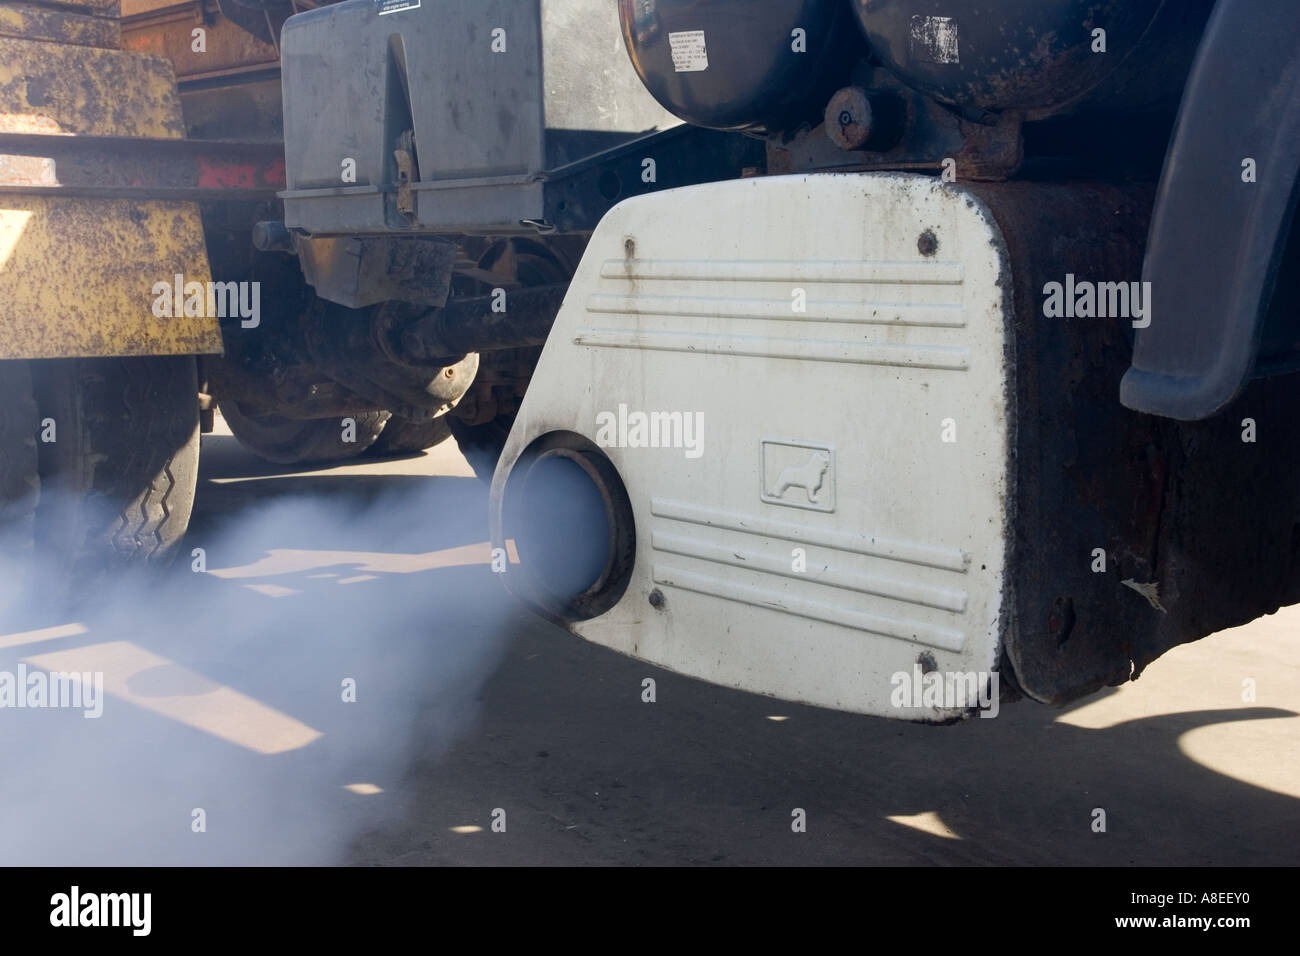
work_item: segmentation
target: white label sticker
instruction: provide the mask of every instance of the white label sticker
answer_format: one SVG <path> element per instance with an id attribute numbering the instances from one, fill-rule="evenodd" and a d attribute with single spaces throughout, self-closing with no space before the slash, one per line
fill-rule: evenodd
<path id="1" fill-rule="evenodd" d="M 701 29 L 696 31 L 669 32 L 669 40 L 674 68 L 675 72 L 696 72 L 708 70 L 708 61 L 705 34 Z"/>
<path id="2" fill-rule="evenodd" d="M 410 9 L 418 9 L 421 4 L 421 0 L 375 0 L 375 4 L 379 15 L 384 15 L 399 12 Z"/>
<path id="3" fill-rule="evenodd" d="M 959 64 L 958 33 L 956 20 L 944 17 L 914 16 L 911 20 L 910 31 L 912 57 L 917 60 L 941 64 Z"/>

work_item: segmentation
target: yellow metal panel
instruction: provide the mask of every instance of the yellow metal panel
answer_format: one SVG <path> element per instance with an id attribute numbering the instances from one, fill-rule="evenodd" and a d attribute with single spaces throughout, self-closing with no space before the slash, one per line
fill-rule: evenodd
<path id="1" fill-rule="evenodd" d="M 69 11 L 0 0 L 0 36 L 52 41 L 77 45 L 107 48 L 119 48 L 121 44 L 119 20 L 75 13 Z"/>
<path id="2" fill-rule="evenodd" d="M 121 0 L 32 0 L 30 1 L 54 9 L 65 9 L 106 18 L 118 19 L 121 15 Z"/>
<path id="3" fill-rule="evenodd" d="M 185 281 L 207 282 L 210 278 L 197 204 L 30 196 L 0 196 L 0 358 L 14 358 L 209 353 L 222 351 L 216 317 L 154 317 L 152 286 L 182 274 Z M 0 38 L 0 132 L 58 132 L 71 134 L 177 138 L 183 136 L 181 107 L 170 65 L 163 59 L 118 51 Z"/>
<path id="4" fill-rule="evenodd" d="M 180 101 L 170 64 L 163 58 L 109 50 L 5 38 L 0 38 L 0 130 L 10 130 L 8 118 L 40 118 L 61 132 L 85 135 L 112 135 L 142 137 L 183 137 L 184 131 Z"/>
<path id="5" fill-rule="evenodd" d="M 197 209 L 194 204 L 14 197 L 0 198 L 0 356 L 7 358 L 214 353 L 222 349 L 215 318 L 155 318 L 153 287 L 156 282 L 172 283 L 179 272 L 187 281 L 208 282 L 209 276 Z"/>

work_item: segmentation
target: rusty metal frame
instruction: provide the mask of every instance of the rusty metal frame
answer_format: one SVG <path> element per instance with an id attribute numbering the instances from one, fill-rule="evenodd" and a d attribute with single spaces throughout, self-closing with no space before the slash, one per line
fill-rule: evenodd
<path id="1" fill-rule="evenodd" d="M 285 184 L 283 151 L 279 143 L 264 143 L 23 133 L 0 133 L 0 195 L 39 195 L 160 201 L 272 201 Z"/>

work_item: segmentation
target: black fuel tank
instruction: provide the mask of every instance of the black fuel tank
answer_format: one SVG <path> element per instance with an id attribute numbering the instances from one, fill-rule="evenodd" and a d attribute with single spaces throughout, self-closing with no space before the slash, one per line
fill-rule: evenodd
<path id="1" fill-rule="evenodd" d="M 630 58 L 646 87 L 662 106 L 692 124 L 717 129 L 762 133 L 789 128 L 804 119 L 818 122 L 826 100 L 849 70 L 862 42 L 847 5 L 841 0 L 619 0 L 622 27 Z"/>
<path id="2" fill-rule="evenodd" d="M 1032 120 L 1080 110 L 1104 112 L 1137 111 L 1165 104 L 1178 96 L 1213 0 L 851 0 L 874 55 L 907 85 L 947 104 L 971 111 L 1021 110 Z"/>

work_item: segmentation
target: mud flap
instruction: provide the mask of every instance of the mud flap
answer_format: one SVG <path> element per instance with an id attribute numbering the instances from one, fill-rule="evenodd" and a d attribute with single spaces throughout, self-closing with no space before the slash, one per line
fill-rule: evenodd
<path id="1" fill-rule="evenodd" d="M 48 195 L 58 178 L 54 160 L 0 154 L 0 328 L 0 358 L 32 358 L 170 355 L 221 353 L 222 343 L 217 318 L 169 308 L 157 315 L 158 283 L 208 283 L 211 278 L 198 204 Z M 0 36 L 0 132 L 180 139 L 185 132 L 171 64 L 162 58 L 120 51 Z"/>

